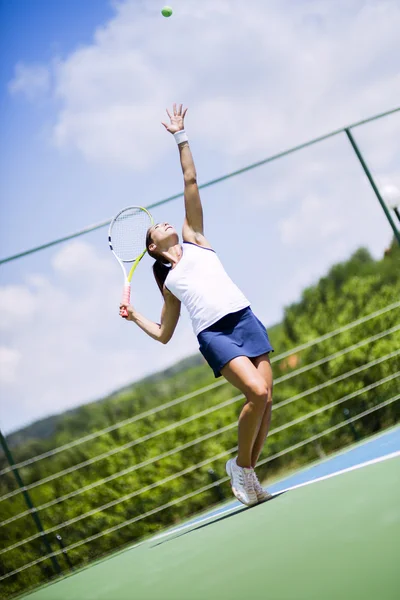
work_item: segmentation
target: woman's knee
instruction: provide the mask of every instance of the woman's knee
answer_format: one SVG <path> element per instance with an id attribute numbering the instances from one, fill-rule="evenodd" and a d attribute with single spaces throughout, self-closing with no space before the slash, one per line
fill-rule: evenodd
<path id="1" fill-rule="evenodd" d="M 267 403 L 272 402 L 272 391 L 268 383 L 263 380 L 260 376 L 259 378 L 255 378 L 248 382 L 247 386 L 248 394 L 252 400 L 266 405 Z"/>

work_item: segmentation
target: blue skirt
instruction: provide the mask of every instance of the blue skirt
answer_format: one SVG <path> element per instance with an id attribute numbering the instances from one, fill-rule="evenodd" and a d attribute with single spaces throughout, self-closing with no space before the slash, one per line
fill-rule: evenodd
<path id="1" fill-rule="evenodd" d="M 222 368 L 231 360 L 239 356 L 245 356 L 252 358 L 273 351 L 266 329 L 259 319 L 255 316 L 250 307 L 246 307 L 240 311 L 228 314 L 212 325 L 199 333 L 197 337 L 200 351 L 213 371 L 216 377 L 220 377 Z"/>

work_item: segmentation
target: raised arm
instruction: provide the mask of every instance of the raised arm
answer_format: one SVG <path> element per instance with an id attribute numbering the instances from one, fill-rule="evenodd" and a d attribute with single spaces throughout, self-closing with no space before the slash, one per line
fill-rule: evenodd
<path id="1" fill-rule="evenodd" d="M 122 303 L 120 305 L 120 315 L 127 320 L 132 321 L 138 325 L 142 330 L 155 340 L 165 344 L 169 342 L 175 330 L 180 314 L 181 302 L 172 294 L 167 289 L 164 293 L 164 302 L 161 314 L 161 321 L 159 324 L 151 321 L 136 311 L 133 306 Z M 128 316 L 125 316 L 124 308 Z"/>
<path id="2" fill-rule="evenodd" d="M 184 180 L 184 190 L 185 216 L 182 233 L 184 241 L 192 242 L 206 247 L 210 247 L 207 241 L 204 237 L 203 212 L 197 181 L 197 175 L 190 147 L 185 135 L 184 120 L 187 111 L 187 107 L 184 111 L 181 103 L 178 107 L 174 103 L 172 115 L 167 108 L 167 112 L 171 124 L 163 123 L 164 127 L 175 136 L 178 142 L 180 159 Z M 182 136 L 184 141 L 179 141 Z"/>

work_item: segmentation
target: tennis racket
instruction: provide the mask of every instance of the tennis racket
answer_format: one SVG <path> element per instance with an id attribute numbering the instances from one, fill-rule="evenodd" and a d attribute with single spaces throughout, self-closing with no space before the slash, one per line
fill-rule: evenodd
<path id="1" fill-rule="evenodd" d="M 120 211 L 113 219 L 110 224 L 108 238 L 110 248 L 120 265 L 124 275 L 124 285 L 122 299 L 123 304 L 130 304 L 130 299 L 131 281 L 134 271 L 146 252 L 146 247 L 145 243 L 147 230 L 153 223 L 153 219 L 150 213 L 144 208 L 137 206 L 131 206 Z M 127 265 L 132 263 L 129 272 Z M 128 316 L 127 310 L 122 316 Z"/>

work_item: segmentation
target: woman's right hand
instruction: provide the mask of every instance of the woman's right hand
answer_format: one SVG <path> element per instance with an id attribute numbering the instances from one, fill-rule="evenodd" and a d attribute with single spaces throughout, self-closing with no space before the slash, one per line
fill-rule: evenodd
<path id="1" fill-rule="evenodd" d="M 133 306 L 125 303 L 120 303 L 120 306 L 119 315 L 123 318 L 127 320 L 133 321 L 133 318 L 134 310 Z"/>
<path id="2" fill-rule="evenodd" d="M 182 111 L 184 105 L 180 104 L 178 108 L 175 102 L 173 105 L 173 112 L 172 116 L 167 108 L 166 111 L 168 115 L 170 120 L 170 124 L 163 122 L 162 123 L 167 130 L 172 134 L 174 134 L 184 129 L 184 120 L 186 113 L 188 109 L 187 108 Z"/>

